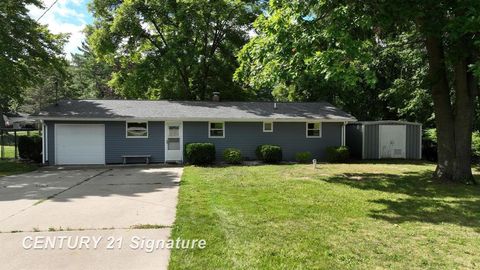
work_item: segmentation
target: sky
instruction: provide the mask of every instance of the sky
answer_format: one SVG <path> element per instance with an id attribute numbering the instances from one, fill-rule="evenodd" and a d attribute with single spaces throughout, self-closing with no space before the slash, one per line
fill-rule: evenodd
<path id="1" fill-rule="evenodd" d="M 88 3 L 92 0 L 60 0 L 40 19 L 39 23 L 47 25 L 51 32 L 56 34 L 59 33 L 69 33 L 70 35 L 69 40 L 64 49 L 67 58 L 71 59 L 71 53 L 76 53 L 83 40 L 85 40 L 85 36 L 83 30 L 87 24 L 91 23 L 93 19 L 87 8 Z M 36 20 L 55 0 L 42 0 L 44 7 L 43 9 L 33 6 L 29 6 L 29 13 L 32 18 Z"/>

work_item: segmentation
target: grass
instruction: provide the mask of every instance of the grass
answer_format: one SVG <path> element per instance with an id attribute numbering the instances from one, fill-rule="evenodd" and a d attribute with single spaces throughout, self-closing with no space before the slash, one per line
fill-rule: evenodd
<path id="1" fill-rule="evenodd" d="M 318 165 L 316 170 L 310 165 L 297 165 L 237 167 L 186 167 L 182 178 L 176 219 L 171 239 L 205 239 L 208 246 L 204 249 L 173 249 L 169 269 L 480 269 L 480 187 L 437 183 L 431 180 L 433 164 L 413 164 L 358 164 Z"/>
<path id="2" fill-rule="evenodd" d="M 14 174 L 18 174 L 33 171 L 37 169 L 37 165 L 15 161 L 7 160 L 0 160 L 0 177 Z"/>
<path id="3" fill-rule="evenodd" d="M 13 159 L 15 154 L 14 146 L 4 146 L 4 150 L 5 158 L 9 159 Z"/>

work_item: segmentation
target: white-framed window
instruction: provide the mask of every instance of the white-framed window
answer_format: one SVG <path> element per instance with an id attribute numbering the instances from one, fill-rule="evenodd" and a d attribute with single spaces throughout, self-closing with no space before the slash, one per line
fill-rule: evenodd
<path id="1" fill-rule="evenodd" d="M 320 138 L 322 134 L 321 133 L 321 122 L 307 122 L 306 125 L 306 137 L 309 138 Z"/>
<path id="2" fill-rule="evenodd" d="M 273 132 L 273 122 L 263 122 L 263 132 Z"/>
<path id="3" fill-rule="evenodd" d="M 148 122 L 126 122 L 126 137 L 129 138 L 148 138 Z"/>
<path id="4" fill-rule="evenodd" d="M 225 123 L 223 122 L 209 122 L 209 138 L 225 138 Z"/>

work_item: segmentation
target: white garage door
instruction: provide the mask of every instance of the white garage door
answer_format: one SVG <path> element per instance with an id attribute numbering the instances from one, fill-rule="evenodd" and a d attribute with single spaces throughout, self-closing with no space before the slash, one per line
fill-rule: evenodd
<path id="1" fill-rule="evenodd" d="M 103 124 L 55 124 L 55 154 L 56 164 L 62 165 L 65 164 L 105 164 L 105 128 Z"/>

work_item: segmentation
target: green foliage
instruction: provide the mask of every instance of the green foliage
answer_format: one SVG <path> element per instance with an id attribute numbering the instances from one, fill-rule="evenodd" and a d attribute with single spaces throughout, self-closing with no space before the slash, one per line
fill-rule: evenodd
<path id="1" fill-rule="evenodd" d="M 235 148 L 228 148 L 224 150 L 223 154 L 223 158 L 227 163 L 232 164 L 241 164 L 243 160 L 243 158 L 240 150 Z"/>
<path id="2" fill-rule="evenodd" d="M 247 93 L 232 81 L 232 75 L 237 66 L 235 54 L 246 42 L 251 24 L 260 11 L 255 1 L 222 0 L 218 1 L 199 0 L 195 1 L 186 0 L 174 1 L 164 0 L 144 1 L 136 0 L 114 3 L 108 0 L 94 0 L 91 5 L 95 20 L 93 32 L 89 37 L 89 42 L 98 58 L 116 66 L 109 84 L 116 89 L 119 95 L 129 98 L 172 99 L 208 99 L 212 91 L 220 91 L 223 99 L 244 99 Z"/>
<path id="3" fill-rule="evenodd" d="M 49 32 L 46 26 L 43 26 L 34 21 L 28 14 L 28 6 L 31 5 L 41 7 L 41 3 L 36 0 L 19 0 L 17 1 L 0 1 L 0 51 L 2 52 L 0 56 L 0 112 L 8 110 L 13 106 L 17 106 L 23 102 L 25 89 L 34 85 L 38 82 L 43 80 L 43 71 L 48 70 L 63 74 L 64 60 L 62 54 L 62 48 L 65 42 L 66 35 L 55 35 Z M 0 122 L 3 125 L 3 117 Z"/>
<path id="4" fill-rule="evenodd" d="M 424 130 L 422 141 L 422 153 L 424 157 L 428 160 L 433 161 L 437 161 L 437 138 L 436 129 L 432 128 Z M 477 131 L 472 133 L 472 157 L 478 160 L 480 157 L 480 132 Z"/>
<path id="5" fill-rule="evenodd" d="M 42 138 L 39 136 L 20 136 L 18 139 L 18 146 L 19 154 L 20 158 L 25 159 L 31 160 L 36 162 L 39 163 L 42 161 Z"/>
<path id="6" fill-rule="evenodd" d="M 272 145 L 261 145 L 256 148 L 256 152 L 255 152 L 258 159 L 266 163 L 277 163 L 281 161 L 282 161 L 282 150 L 280 146 Z"/>
<path id="7" fill-rule="evenodd" d="M 480 157 L 480 132 L 477 131 L 472 134 L 472 153 L 478 160 Z"/>
<path id="8" fill-rule="evenodd" d="M 341 146 L 339 147 L 327 147 L 326 150 L 326 160 L 331 163 L 344 163 L 348 161 L 350 157 L 349 149 L 345 146 Z"/>
<path id="9" fill-rule="evenodd" d="M 477 131 L 472 134 L 472 153 L 477 159 L 480 158 L 480 132 L 478 131 Z"/>
<path id="10" fill-rule="evenodd" d="M 432 161 L 437 161 L 438 156 L 437 155 L 437 140 L 436 129 L 432 128 L 431 129 L 427 129 L 423 130 L 422 143 L 422 157 L 427 160 Z"/>
<path id="11" fill-rule="evenodd" d="M 198 165 L 205 165 L 212 164 L 215 160 L 215 148 L 214 144 L 210 143 L 190 143 L 185 145 L 185 151 L 184 155 L 187 162 L 191 164 Z"/>
<path id="12" fill-rule="evenodd" d="M 310 163 L 312 160 L 312 156 L 311 152 L 307 151 L 303 152 L 299 152 L 295 154 L 295 160 L 300 163 Z"/>
<path id="13" fill-rule="evenodd" d="M 112 67 L 103 61 L 97 61 L 95 54 L 91 50 L 90 46 L 86 43 L 83 43 L 80 52 L 72 55 L 72 62 L 68 70 L 71 77 L 69 88 L 70 88 L 82 98 L 112 98 L 116 97 L 113 89 L 108 84 L 108 83 L 112 76 Z"/>

